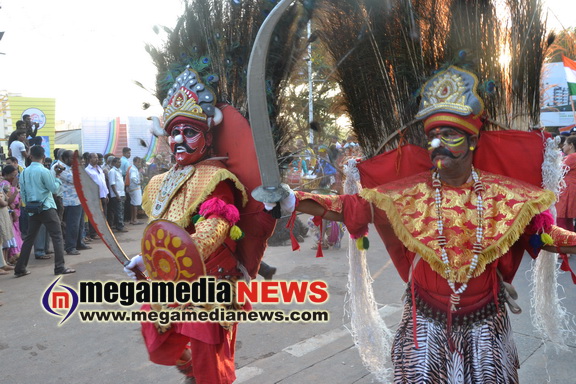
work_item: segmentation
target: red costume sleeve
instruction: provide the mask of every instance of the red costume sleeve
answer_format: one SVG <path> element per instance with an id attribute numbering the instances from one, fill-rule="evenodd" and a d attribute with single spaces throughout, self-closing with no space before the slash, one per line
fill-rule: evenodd
<path id="1" fill-rule="evenodd" d="M 562 228 L 555 225 L 552 225 L 549 231 L 549 234 L 552 238 L 554 242 L 554 246 L 558 247 L 565 246 L 576 246 L 576 233 L 567 230 Z"/>
<path id="2" fill-rule="evenodd" d="M 564 161 L 563 159 L 564 164 L 570 168 L 570 170 L 576 169 L 576 153 L 572 153 L 564 158 Z"/>
<path id="3" fill-rule="evenodd" d="M 236 189 L 231 181 L 226 180 L 221 182 L 220 182 L 206 200 L 210 200 L 212 198 L 217 198 L 229 204 L 234 204 L 235 200 L 235 194 L 234 192 Z"/>
<path id="4" fill-rule="evenodd" d="M 372 211 L 369 203 L 357 195 L 329 195 L 313 194 L 304 192 L 296 191 L 296 197 L 298 201 L 312 200 L 321 205 L 324 209 L 338 213 L 342 213 L 344 217 L 344 223 L 352 237 L 356 239 L 366 235 L 368 232 L 368 223 L 372 222 Z"/>
<path id="5" fill-rule="evenodd" d="M 342 211 L 344 218 L 344 223 L 352 238 L 356 239 L 368 235 L 368 224 L 374 222 L 373 213 L 373 209 L 368 202 L 357 195 L 342 195 L 341 198 L 343 207 Z"/>

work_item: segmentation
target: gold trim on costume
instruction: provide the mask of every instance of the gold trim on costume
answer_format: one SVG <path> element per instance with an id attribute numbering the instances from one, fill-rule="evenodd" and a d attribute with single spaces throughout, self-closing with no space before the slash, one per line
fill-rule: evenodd
<path id="1" fill-rule="evenodd" d="M 196 232 L 192 236 L 192 240 L 195 244 L 198 252 L 202 260 L 204 261 L 217 250 L 226 239 L 228 237 L 231 226 L 227 220 L 219 217 L 212 217 L 195 224 Z"/>
<path id="2" fill-rule="evenodd" d="M 560 247 L 563 246 L 570 246 L 576 243 L 576 233 L 557 226 L 553 225 L 549 231 L 549 235 L 553 238 L 554 242 L 554 246 Z"/>
<path id="3" fill-rule="evenodd" d="M 343 204 L 341 199 L 339 195 L 328 195 L 314 194 L 306 192 L 298 191 L 294 191 L 298 201 L 301 201 L 309 199 L 314 201 L 321 205 L 324 209 L 338 213 L 341 213 L 343 208 Z"/>
<path id="4" fill-rule="evenodd" d="M 163 179 L 158 193 L 156 196 L 156 200 L 152 208 L 151 215 L 156 218 L 160 217 L 165 210 L 174 195 L 178 192 L 180 188 L 193 174 L 195 170 L 194 165 L 189 165 L 182 168 L 172 167 L 167 173 Z"/>
<path id="5" fill-rule="evenodd" d="M 411 178 L 372 189 L 364 189 L 360 196 L 385 211 L 396 235 L 410 251 L 420 254 L 433 270 L 448 279 L 461 283 L 465 283 L 473 256 L 472 248 L 476 238 L 477 216 L 476 211 L 477 197 L 472 188 L 472 183 L 468 183 L 459 188 L 443 187 L 443 201 L 444 231 L 447 242 L 445 248 L 451 265 L 451 276 L 445 276 L 445 266 L 442 261 L 437 236 L 435 205 L 430 173 L 426 172 Z M 486 190 L 483 194 L 484 218 L 484 227 L 483 252 L 479 255 L 478 264 L 472 277 L 477 277 L 485 270 L 486 266 L 507 252 L 523 233 L 532 218 L 537 214 L 547 209 L 556 200 L 553 193 L 519 181 L 498 175 L 482 172 L 481 178 Z"/>
<path id="6" fill-rule="evenodd" d="M 150 220 L 162 218 L 171 221 L 184 228 L 189 226 L 194 215 L 199 207 L 214 190 L 219 183 L 229 179 L 242 194 L 242 207 L 246 204 L 248 200 L 247 192 L 245 188 L 236 176 L 229 171 L 218 161 L 207 160 L 200 163 L 195 164 L 195 171 L 183 180 L 179 180 L 171 194 L 169 199 L 159 196 L 165 179 L 171 176 L 169 172 L 153 177 L 148 184 L 143 194 L 143 200 L 142 207 L 148 216 Z M 162 210 L 153 211 L 160 197 L 164 203 Z M 160 212 L 156 216 L 154 212 Z"/>

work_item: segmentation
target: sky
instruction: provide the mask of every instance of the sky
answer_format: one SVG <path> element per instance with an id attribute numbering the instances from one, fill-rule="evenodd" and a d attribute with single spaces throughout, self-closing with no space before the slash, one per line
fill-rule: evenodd
<path id="1" fill-rule="evenodd" d="M 56 98 L 56 119 L 79 122 L 82 117 L 111 117 L 161 115 L 161 110 L 158 100 L 150 93 L 133 84 L 135 80 L 154 90 L 155 68 L 149 56 L 144 49 L 146 42 L 160 47 L 164 35 L 158 36 L 153 31 L 153 25 L 173 27 L 183 8 L 181 0 L 0 0 L 0 31 L 6 31 L 0 43 L 0 65 L 0 92 L 16 93 L 26 97 L 45 97 Z M 576 26 L 576 0 L 546 0 L 550 12 L 549 21 L 555 28 Z M 153 106 L 147 111 L 142 111 L 142 102 L 148 102 Z"/>
<path id="2" fill-rule="evenodd" d="M 144 48 L 146 43 L 161 44 L 162 39 L 152 31 L 154 25 L 174 26 L 183 8 L 180 0 L 0 0 L 0 31 L 6 31 L 0 43 L 0 67 L 0 91 L 6 91 L 28 97 L 56 97 L 56 118 L 72 121 L 91 116 L 141 116 L 155 112 L 161 114 L 158 99 L 134 84 L 134 80 L 140 81 L 150 89 L 154 89 L 155 67 Z M 156 106 L 155 110 L 143 111 L 141 106 L 144 101 Z"/>

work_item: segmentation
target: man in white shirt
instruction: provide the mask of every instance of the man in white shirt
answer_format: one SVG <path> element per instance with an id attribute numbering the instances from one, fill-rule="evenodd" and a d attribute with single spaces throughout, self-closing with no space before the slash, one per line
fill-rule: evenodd
<path id="1" fill-rule="evenodd" d="M 25 168 L 25 161 L 28 156 L 29 155 L 25 145 L 26 138 L 26 134 L 23 130 L 17 134 L 17 139 L 13 141 L 10 145 L 10 151 L 12 156 L 18 160 L 18 164 Z"/>
<path id="2" fill-rule="evenodd" d="M 137 220 L 138 210 L 142 202 L 142 194 L 141 185 L 142 179 L 140 171 L 143 163 L 143 159 L 139 157 L 135 157 L 133 161 L 133 165 L 129 167 L 126 178 L 126 187 L 128 194 L 130 197 L 130 224 L 134 225 L 143 224 Z"/>
<path id="3" fill-rule="evenodd" d="M 114 158 L 112 161 L 112 167 L 108 174 L 108 180 L 110 187 L 110 207 L 114 213 L 114 221 L 112 227 L 118 232 L 128 232 L 124 227 L 124 213 L 125 191 L 125 187 L 124 178 L 119 168 L 120 162 L 120 158 Z"/>
<path id="4" fill-rule="evenodd" d="M 99 188 L 99 193 L 103 211 L 105 215 L 107 211 L 108 199 L 108 188 L 106 184 L 106 180 L 105 175 L 102 168 L 98 164 L 99 159 L 96 153 L 91 153 L 88 158 L 89 164 L 86 168 L 86 171 L 98 186 Z M 97 234 L 91 224 L 90 227 L 90 232 L 89 234 L 92 239 L 97 239 Z"/>
<path id="5" fill-rule="evenodd" d="M 120 158 L 120 162 L 118 167 L 121 171 L 122 177 L 126 178 L 127 173 L 128 169 L 131 165 L 131 161 L 129 160 L 131 156 L 131 148 L 125 146 L 122 150 L 122 157 Z M 127 217 L 131 215 L 130 206 L 130 195 L 126 195 L 124 205 L 124 217 Z"/>

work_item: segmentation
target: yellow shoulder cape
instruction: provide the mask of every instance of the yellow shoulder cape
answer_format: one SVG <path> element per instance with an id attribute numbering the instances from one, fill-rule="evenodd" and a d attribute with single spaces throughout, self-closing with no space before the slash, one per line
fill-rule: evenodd
<path id="1" fill-rule="evenodd" d="M 442 189 L 443 201 L 442 201 L 444 233 L 447 238 L 446 250 L 451 266 L 451 276 L 446 275 L 437 238 L 437 215 L 431 173 L 426 172 L 372 189 L 366 189 L 361 192 L 362 197 L 384 211 L 387 215 L 396 235 L 409 250 L 418 254 L 438 273 L 448 279 L 462 283 L 467 281 L 467 276 L 473 256 L 472 247 L 476 240 L 477 216 L 477 197 L 471 182 L 457 188 L 444 185 Z M 555 202 L 555 196 L 552 192 L 544 190 L 530 184 L 502 176 L 479 171 L 480 178 L 486 190 L 482 193 L 484 210 L 483 241 L 483 249 L 473 276 L 478 276 L 485 270 L 486 266 L 507 252 L 523 233 L 526 227 L 534 216 L 549 208 Z"/>
<path id="2" fill-rule="evenodd" d="M 246 189 L 234 174 L 227 170 L 220 162 L 207 160 L 200 163 L 179 169 L 172 168 L 169 172 L 155 176 L 149 182 L 143 194 L 142 207 L 150 220 L 162 218 L 171 221 L 184 228 L 190 225 L 193 214 L 197 212 L 199 207 L 214 190 L 219 183 L 229 179 L 242 194 L 242 207 L 246 204 L 248 200 Z"/>

